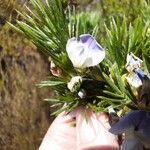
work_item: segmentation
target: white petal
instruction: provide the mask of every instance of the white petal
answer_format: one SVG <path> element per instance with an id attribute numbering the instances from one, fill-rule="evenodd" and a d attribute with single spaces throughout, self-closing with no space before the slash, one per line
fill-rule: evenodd
<path id="1" fill-rule="evenodd" d="M 140 68 L 143 61 L 137 57 L 132 53 L 131 53 L 127 55 L 127 60 L 125 61 L 127 61 L 126 65 L 126 69 L 130 72 L 131 72 L 135 69 Z"/>
<path id="2" fill-rule="evenodd" d="M 82 77 L 80 76 L 74 76 L 76 77 L 72 77 L 70 81 L 67 85 L 68 89 L 72 92 L 74 92 L 75 89 L 74 88 L 75 84 L 81 82 L 82 82 Z"/>
<path id="3" fill-rule="evenodd" d="M 83 68 L 97 65 L 98 64 L 104 59 L 105 55 L 105 51 L 96 41 L 91 35 L 87 34 L 84 34 L 80 36 L 80 41 L 79 41 L 74 37 L 68 40 L 66 47 L 66 52 L 67 50 L 68 55 L 74 66 L 75 67 L 79 68 Z"/>
<path id="4" fill-rule="evenodd" d="M 77 40 L 74 36 L 74 38 L 69 39 L 66 46 L 66 50 L 70 59 L 72 62 L 74 66 L 75 67 L 80 68 L 82 64 L 81 65 L 81 61 L 83 61 L 84 46 L 81 42 L 77 41 Z"/>
<path id="5" fill-rule="evenodd" d="M 126 78 L 129 84 L 136 88 L 140 87 L 142 85 L 142 81 L 140 79 L 137 74 L 133 73 L 130 73 Z"/>
<path id="6" fill-rule="evenodd" d="M 100 50 L 98 49 L 100 48 L 96 47 L 92 49 L 88 49 L 86 46 L 86 50 L 88 53 L 86 60 L 84 63 L 84 66 L 89 67 L 97 65 L 105 58 L 105 50 Z"/>

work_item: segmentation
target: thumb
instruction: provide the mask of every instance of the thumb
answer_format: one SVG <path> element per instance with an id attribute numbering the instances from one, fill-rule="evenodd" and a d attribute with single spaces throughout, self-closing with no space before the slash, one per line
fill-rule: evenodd
<path id="1" fill-rule="evenodd" d="M 76 127 L 77 143 L 77 148 L 80 149 L 91 146 L 91 142 L 93 144 L 96 139 L 98 132 L 99 134 L 98 127 L 98 122 L 95 115 L 92 111 L 91 109 L 83 110 L 84 109 L 80 107 L 77 112 L 76 115 Z"/>

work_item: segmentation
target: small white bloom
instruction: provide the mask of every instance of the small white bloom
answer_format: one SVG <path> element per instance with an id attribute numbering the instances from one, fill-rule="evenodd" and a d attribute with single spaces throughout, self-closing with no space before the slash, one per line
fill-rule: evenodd
<path id="1" fill-rule="evenodd" d="M 129 73 L 127 77 L 126 75 L 126 78 L 129 84 L 136 88 L 140 87 L 142 84 L 142 82 L 138 75 L 135 73 L 130 73 L 130 75 Z"/>
<path id="2" fill-rule="evenodd" d="M 51 59 L 50 68 L 50 70 L 53 76 L 55 76 L 60 77 L 62 72 L 61 71 L 54 63 Z"/>
<path id="3" fill-rule="evenodd" d="M 78 96 L 82 99 L 84 99 L 86 97 L 86 93 L 84 89 L 82 89 L 78 92 Z"/>
<path id="4" fill-rule="evenodd" d="M 125 66 L 129 73 L 126 77 L 127 80 L 129 84 L 136 88 L 137 88 L 142 85 L 142 82 L 136 71 L 140 69 L 142 65 L 142 63 L 143 61 L 137 57 L 132 53 L 131 53 L 127 55 L 127 60 L 126 60 L 127 62 Z"/>
<path id="5" fill-rule="evenodd" d="M 97 65 L 104 59 L 105 55 L 105 51 L 97 42 L 91 35 L 87 34 L 84 34 L 80 36 L 80 40 L 78 42 L 77 38 L 74 37 L 68 40 L 66 47 L 66 50 L 70 59 L 72 62 L 74 67 L 79 68 L 84 68 L 93 66 Z"/>
<path id="6" fill-rule="evenodd" d="M 73 77 L 67 85 L 68 89 L 72 92 L 76 91 L 75 90 L 75 88 L 74 88 L 76 84 L 80 82 L 81 84 L 82 80 L 82 77 L 80 76 L 76 76 L 74 77 Z"/>
<path id="7" fill-rule="evenodd" d="M 136 69 L 141 68 L 141 65 L 143 61 L 137 57 L 132 53 L 131 53 L 127 55 L 127 61 L 126 59 L 127 62 L 125 66 L 128 71 L 129 72 L 133 72 L 135 68 Z"/>
<path id="8" fill-rule="evenodd" d="M 108 109 L 109 114 L 112 113 L 116 113 L 112 106 L 109 106 Z"/>

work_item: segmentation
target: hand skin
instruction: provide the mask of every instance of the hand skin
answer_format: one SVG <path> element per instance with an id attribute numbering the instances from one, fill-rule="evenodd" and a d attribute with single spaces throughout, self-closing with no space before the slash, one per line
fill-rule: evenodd
<path id="1" fill-rule="evenodd" d="M 57 116 L 56 118 L 51 125 L 46 134 L 39 148 L 39 150 L 119 150 L 118 140 L 116 136 L 112 134 L 108 131 L 110 127 L 107 114 L 105 113 L 101 113 L 97 114 L 93 113 L 91 109 L 86 110 L 87 116 L 88 116 L 88 120 L 85 119 L 85 117 L 84 113 L 85 113 L 84 109 L 80 107 L 81 108 L 78 108 L 74 111 L 68 114 L 64 112 Z"/>

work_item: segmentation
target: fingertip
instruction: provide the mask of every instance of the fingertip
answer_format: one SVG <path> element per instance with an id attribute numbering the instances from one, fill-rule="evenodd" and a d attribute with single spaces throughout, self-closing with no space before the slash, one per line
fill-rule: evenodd
<path id="1" fill-rule="evenodd" d="M 109 114 L 106 112 L 100 112 L 96 114 L 97 118 L 101 120 L 108 120 L 109 118 Z"/>
<path id="2" fill-rule="evenodd" d="M 105 128 L 109 129 L 110 128 L 109 119 L 109 114 L 105 112 L 101 112 L 96 115 L 98 120 Z"/>

